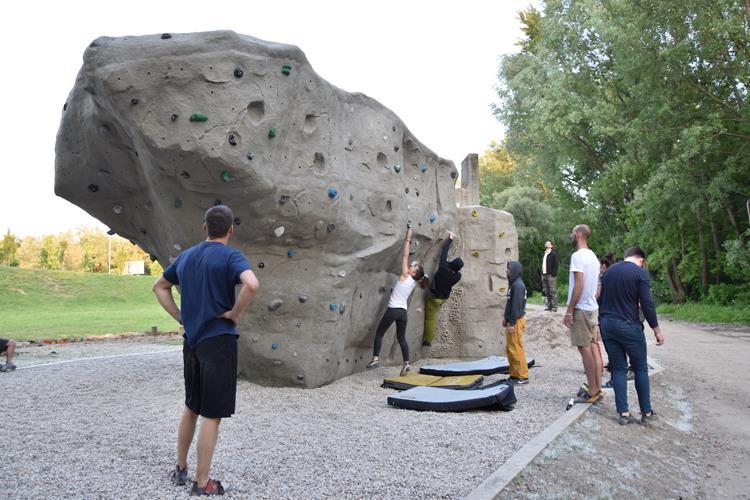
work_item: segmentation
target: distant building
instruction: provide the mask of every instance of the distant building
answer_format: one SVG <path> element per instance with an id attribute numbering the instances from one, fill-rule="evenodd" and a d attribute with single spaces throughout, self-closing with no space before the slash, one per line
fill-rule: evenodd
<path id="1" fill-rule="evenodd" d="M 145 261 L 141 260 L 135 260 L 131 261 L 127 261 L 124 270 L 123 275 L 145 275 Z"/>

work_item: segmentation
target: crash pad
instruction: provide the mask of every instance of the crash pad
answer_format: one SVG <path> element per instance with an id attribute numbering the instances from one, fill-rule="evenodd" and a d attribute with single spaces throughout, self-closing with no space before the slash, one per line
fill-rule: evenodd
<path id="1" fill-rule="evenodd" d="M 420 368 L 420 374 L 442 376 L 451 376 L 477 374 L 484 375 L 489 375 L 499 373 L 507 374 L 509 371 L 509 365 L 507 357 L 497 356 L 492 356 L 475 361 L 451 363 L 436 365 L 427 365 Z M 530 368 L 536 363 L 533 357 L 527 357 L 527 364 Z"/>
<path id="2" fill-rule="evenodd" d="M 509 384 L 499 384 L 483 389 L 454 390 L 434 387 L 415 387 L 388 397 L 388 404 L 397 408 L 446 412 L 465 411 L 479 409 L 508 411 L 513 409 L 516 399 L 513 386 Z"/>
<path id="3" fill-rule="evenodd" d="M 404 390 L 419 386 L 423 386 L 440 387 L 452 389 L 466 389 L 475 387 L 482 383 L 483 379 L 482 375 L 469 375 L 445 377 L 408 372 L 407 375 L 385 378 L 381 387 L 400 390 Z"/>

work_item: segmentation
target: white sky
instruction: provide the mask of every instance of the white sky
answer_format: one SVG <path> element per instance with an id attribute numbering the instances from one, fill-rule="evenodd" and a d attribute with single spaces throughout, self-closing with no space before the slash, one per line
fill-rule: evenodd
<path id="1" fill-rule="evenodd" d="M 6 0 L 2 8 L 3 28 L 0 32 L 3 71 L 0 77 L 0 144 L 4 163 L 0 168 L 0 232 L 8 228 L 19 237 L 61 232 L 81 225 L 102 226 L 78 207 L 54 195 L 54 145 L 62 107 L 81 67 L 83 51 L 95 37 L 205 31 L 226 29 L 267 40 L 297 45 L 303 50 L 317 73 L 337 87 L 367 94 L 397 113 L 418 139 L 441 156 L 453 160 L 458 167 L 467 153 L 484 153 L 491 140 L 501 138 L 504 130 L 491 114 L 489 105 L 496 100 L 495 89 L 498 56 L 518 50 L 514 44 L 522 35 L 516 13 L 529 6 L 529 0 L 410 0 L 348 1 L 300 0 L 171 1 L 163 0 L 113 2 L 81 0 L 28 2 Z"/>

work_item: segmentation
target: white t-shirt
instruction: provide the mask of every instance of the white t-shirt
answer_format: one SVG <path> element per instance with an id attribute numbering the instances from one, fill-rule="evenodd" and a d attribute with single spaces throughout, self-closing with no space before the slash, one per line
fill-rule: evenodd
<path id="1" fill-rule="evenodd" d="M 599 261 L 594 252 L 587 248 L 577 250 L 572 254 L 570 263 L 569 286 L 567 303 L 570 304 L 575 281 L 574 272 L 582 272 L 584 276 L 582 295 L 574 308 L 586 311 L 593 311 L 598 309 L 598 305 L 595 296 L 598 282 L 600 267 Z"/>
<path id="2" fill-rule="evenodd" d="M 389 308 L 395 308 L 408 309 L 408 299 L 411 293 L 414 289 L 417 283 L 410 275 L 405 281 L 398 280 L 398 281 L 394 287 L 388 305 Z"/>

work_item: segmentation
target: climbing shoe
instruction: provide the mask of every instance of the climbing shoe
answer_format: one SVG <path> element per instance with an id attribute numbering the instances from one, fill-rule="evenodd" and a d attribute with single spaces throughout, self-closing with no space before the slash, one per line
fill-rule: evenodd
<path id="1" fill-rule="evenodd" d="M 400 376 L 404 376 L 411 371 L 411 368 L 409 364 L 405 364 L 407 365 L 404 365 L 400 373 Z"/>
<path id="2" fill-rule="evenodd" d="M 224 495 L 225 491 L 219 480 L 209 479 L 205 487 L 201 488 L 198 486 L 197 482 L 193 482 L 192 485 L 190 496 L 213 496 Z"/>
<path id="3" fill-rule="evenodd" d="M 581 386 L 576 394 L 577 399 L 578 398 L 583 397 L 584 394 L 588 394 L 589 390 L 589 387 L 585 381 Z"/>
<path id="4" fill-rule="evenodd" d="M 514 385 L 525 385 L 529 383 L 529 379 L 528 378 L 518 377 L 509 377 L 507 380 L 508 383 Z"/>
<path id="5" fill-rule="evenodd" d="M 371 369 L 375 368 L 379 366 L 379 359 L 375 358 L 373 358 L 366 366 L 367 369 Z"/>
<path id="6" fill-rule="evenodd" d="M 173 484 L 180 486 L 184 486 L 187 482 L 188 478 L 187 468 L 182 469 L 181 470 L 177 464 L 174 469 L 171 473 L 171 477 Z"/>
<path id="7" fill-rule="evenodd" d="M 431 342 L 425 340 L 424 342 L 423 340 L 422 346 L 426 347 L 430 347 L 431 346 Z"/>
<path id="8" fill-rule="evenodd" d="M 634 422 L 634 419 L 631 414 L 627 414 L 623 413 L 618 415 L 618 421 L 619 425 L 626 425 Z"/>
<path id="9" fill-rule="evenodd" d="M 577 397 L 574 401 L 574 403 L 585 403 L 594 404 L 600 400 L 603 394 L 600 390 L 597 394 L 592 395 L 587 391 L 582 395 Z"/>
<path id="10" fill-rule="evenodd" d="M 1 367 L 0 371 L 4 372 L 8 372 L 12 371 L 16 369 L 16 365 L 12 363 L 9 363 Z"/>
<path id="11" fill-rule="evenodd" d="M 646 425 L 655 421 L 659 419 L 658 418 L 656 414 L 653 411 L 648 414 L 644 414 L 646 413 L 641 414 L 641 423 L 642 425 Z"/>

